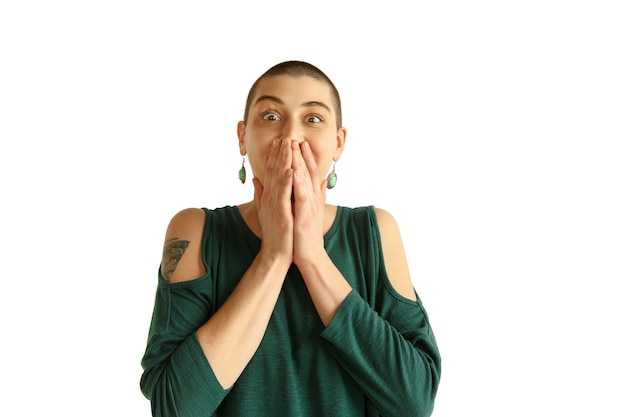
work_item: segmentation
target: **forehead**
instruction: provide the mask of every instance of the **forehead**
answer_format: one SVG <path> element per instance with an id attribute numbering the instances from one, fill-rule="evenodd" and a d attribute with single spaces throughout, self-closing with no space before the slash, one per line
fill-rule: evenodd
<path id="1" fill-rule="evenodd" d="M 315 101 L 324 103 L 330 107 L 332 100 L 331 90 L 329 85 L 325 82 L 305 75 L 299 76 L 284 74 L 282 75 L 270 76 L 260 80 L 252 102 L 253 106 L 261 96 L 272 96 L 278 98 L 286 104 L 298 104 Z"/>

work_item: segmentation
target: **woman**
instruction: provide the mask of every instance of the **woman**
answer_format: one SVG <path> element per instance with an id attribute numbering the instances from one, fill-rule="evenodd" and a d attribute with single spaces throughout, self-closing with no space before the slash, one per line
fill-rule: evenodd
<path id="1" fill-rule="evenodd" d="M 153 416 L 179 416 L 377 416 L 394 417 L 431 415 L 440 376 L 440 357 L 427 315 L 413 288 L 397 223 L 389 213 L 374 207 L 347 208 L 325 204 L 326 189 L 336 184 L 334 166 L 344 150 L 347 130 L 342 126 L 340 97 L 334 85 L 322 71 L 306 62 L 290 61 L 273 66 L 256 81 L 249 92 L 243 121 L 238 123 L 239 152 L 249 160 L 253 175 L 254 197 L 249 203 L 215 209 L 186 209 L 175 215 L 168 226 L 148 344 L 142 363 L 141 389 L 151 401 Z M 246 173 L 243 165 L 239 178 L 245 182 Z"/>

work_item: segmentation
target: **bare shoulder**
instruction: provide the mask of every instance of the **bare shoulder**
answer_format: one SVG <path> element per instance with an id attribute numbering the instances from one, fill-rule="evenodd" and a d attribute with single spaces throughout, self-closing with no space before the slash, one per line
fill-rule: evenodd
<path id="1" fill-rule="evenodd" d="M 411 300 L 417 300 L 409 271 L 407 259 L 399 227 L 396 220 L 388 211 L 380 208 L 375 208 L 375 211 L 380 232 L 382 248 L 385 265 L 389 279 L 392 285 L 397 292 L 404 297 Z"/>
<path id="2" fill-rule="evenodd" d="M 169 224 L 166 232 L 161 265 L 161 274 L 164 279 L 171 283 L 186 281 L 198 278 L 204 275 L 206 271 L 201 257 L 203 230 L 204 230 L 205 214 L 203 210 L 198 208 L 189 208 L 181 211 L 174 215 Z"/>

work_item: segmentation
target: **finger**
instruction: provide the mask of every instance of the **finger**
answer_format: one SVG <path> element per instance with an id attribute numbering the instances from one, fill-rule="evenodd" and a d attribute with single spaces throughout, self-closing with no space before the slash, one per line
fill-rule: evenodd
<path id="1" fill-rule="evenodd" d="M 320 178 L 317 163 L 314 156 L 310 146 L 308 142 L 304 141 L 300 147 L 303 159 L 305 163 L 313 184 L 319 184 Z"/>
<path id="2" fill-rule="evenodd" d="M 292 169 L 293 153 L 290 141 L 285 139 L 281 144 L 280 157 L 277 163 L 278 166 L 276 170 L 278 188 L 278 194 L 280 198 L 287 198 L 291 201 L 291 195 L 293 184 L 293 167 Z"/>
<path id="3" fill-rule="evenodd" d="M 292 145 L 290 140 L 286 139 L 282 141 L 281 148 L 281 157 L 279 162 L 281 171 L 284 172 L 288 169 L 292 169 L 293 154 Z"/>
<path id="4" fill-rule="evenodd" d="M 266 167 L 266 176 L 264 184 L 264 188 L 270 199 L 280 201 L 290 197 L 292 185 L 292 154 L 290 141 L 285 139 L 281 140 L 276 139 L 272 142 L 272 146 Z"/>
<path id="5" fill-rule="evenodd" d="M 303 157 L 301 149 L 301 144 L 295 141 L 292 143 L 293 155 L 293 164 L 292 164 L 294 172 L 294 196 L 296 200 L 302 200 L 306 198 L 306 194 L 312 192 L 311 180 L 309 171 Z"/>
<path id="6" fill-rule="evenodd" d="M 295 171 L 299 171 L 298 178 L 304 178 L 308 177 L 308 169 L 304 160 L 301 150 L 301 144 L 293 140 L 292 144 L 293 156 L 292 167 Z"/>
<path id="7" fill-rule="evenodd" d="M 275 170 L 279 159 L 281 147 L 281 140 L 275 139 L 272 143 L 270 151 L 266 164 L 265 175 L 266 181 L 269 185 L 269 183 Z"/>

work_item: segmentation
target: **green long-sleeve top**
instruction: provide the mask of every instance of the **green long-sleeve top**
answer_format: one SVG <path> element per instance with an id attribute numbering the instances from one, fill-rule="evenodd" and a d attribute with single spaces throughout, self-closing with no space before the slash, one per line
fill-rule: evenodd
<path id="1" fill-rule="evenodd" d="M 140 383 L 142 391 L 151 402 L 153 416 L 163 417 L 309 417 L 332 416 L 403 417 L 431 415 L 440 378 L 441 364 L 437 345 L 421 300 L 415 301 L 404 298 L 394 290 L 386 273 L 382 255 L 380 235 L 373 207 L 348 208 L 339 207 L 335 221 L 324 239 L 326 251 L 353 289 L 326 328 L 322 325 L 300 274 L 294 264 L 289 270 L 263 339 L 257 351 L 233 387 L 225 389 L 220 386 L 194 332 L 210 318 L 229 296 L 260 249 L 260 241 L 247 226 L 236 207 L 229 206 L 207 211 L 202 252 L 207 274 L 196 280 L 170 284 L 159 275 L 154 308 L 145 355 L 142 360 L 143 373 Z"/>

